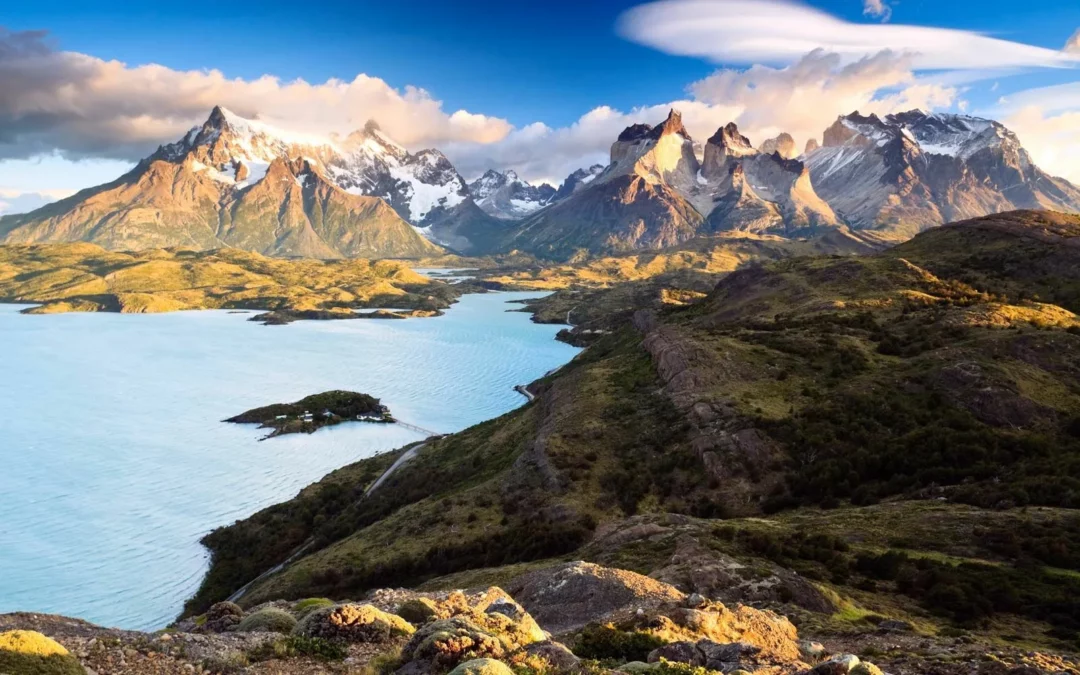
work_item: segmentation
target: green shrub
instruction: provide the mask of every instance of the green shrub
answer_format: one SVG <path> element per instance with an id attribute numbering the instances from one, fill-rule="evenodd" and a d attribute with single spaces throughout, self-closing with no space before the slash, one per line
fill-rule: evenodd
<path id="1" fill-rule="evenodd" d="M 314 610 L 332 606 L 337 603 L 327 598 L 308 598 L 296 602 L 292 609 L 300 620 Z"/>
<path id="2" fill-rule="evenodd" d="M 273 632 L 286 634 L 290 633 L 297 624 L 297 620 L 288 612 L 275 608 L 266 608 L 250 614 L 240 621 L 235 630 L 239 632 Z"/>
<path id="3" fill-rule="evenodd" d="M 579 635 L 573 651 L 580 658 L 621 663 L 636 661 L 646 661 L 649 653 L 665 643 L 661 638 L 647 633 L 623 631 L 610 626 L 591 624 L 584 628 Z"/>
<path id="4" fill-rule="evenodd" d="M 230 675 L 243 672 L 250 662 L 247 654 L 239 652 L 235 652 L 223 655 L 211 657 L 203 660 L 202 665 L 203 669 L 208 672 L 224 675 Z"/>
<path id="5" fill-rule="evenodd" d="M 349 654 L 346 644 L 315 637 L 289 636 L 270 643 L 266 643 L 256 649 L 249 652 L 248 657 L 253 661 L 263 661 L 273 659 L 285 659 L 300 656 L 306 656 L 328 661 L 342 660 Z"/>

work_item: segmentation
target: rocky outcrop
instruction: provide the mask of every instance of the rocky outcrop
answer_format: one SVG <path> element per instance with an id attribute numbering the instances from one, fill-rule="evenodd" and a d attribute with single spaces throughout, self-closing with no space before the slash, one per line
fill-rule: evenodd
<path id="1" fill-rule="evenodd" d="M 349 642 L 386 642 L 398 637 L 412 635 L 416 630 L 410 623 L 398 616 L 384 612 L 371 605 L 344 604 L 313 611 L 297 624 L 293 632 L 297 635 Z"/>
<path id="2" fill-rule="evenodd" d="M 675 588 L 636 573 L 608 568 L 585 562 L 574 562 L 526 574 L 508 582 L 507 589 L 544 628 L 557 636 L 577 630 L 592 622 L 602 622 L 643 607 L 666 602 L 676 602 L 684 599 L 684 594 Z"/>
<path id="3" fill-rule="evenodd" d="M 996 121 L 961 115 L 926 113 L 917 110 L 885 116 L 852 114 L 841 117 L 825 131 L 823 147 L 807 150 L 804 156 L 817 192 L 855 228 L 880 230 L 898 239 L 908 239 L 921 230 L 951 221 L 1018 209 L 1045 208 L 1071 212 L 1080 210 L 1080 189 L 1064 180 L 1047 175 L 1035 165 L 1015 134 Z"/>
<path id="4" fill-rule="evenodd" d="M 759 149 L 762 154 L 779 154 L 780 158 L 790 159 L 799 155 L 794 139 L 790 134 L 783 132 L 776 137 L 763 142 Z"/>

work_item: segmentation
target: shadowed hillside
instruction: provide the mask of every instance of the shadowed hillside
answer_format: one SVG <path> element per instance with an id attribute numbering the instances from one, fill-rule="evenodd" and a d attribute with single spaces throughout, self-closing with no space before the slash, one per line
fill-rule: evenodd
<path id="1" fill-rule="evenodd" d="M 863 616 L 892 617 L 917 624 L 930 633 L 961 628 L 993 638 L 1019 622 L 1032 644 L 1079 644 L 1080 606 L 1073 599 L 1080 562 L 1046 542 L 1075 540 L 1080 487 L 1080 322 L 1070 309 L 1036 300 L 1069 296 L 1041 274 L 1075 257 L 1074 217 L 1020 213 L 928 231 L 903 248 L 872 256 L 791 258 L 734 272 L 696 302 L 641 311 L 600 337 L 574 362 L 531 386 L 536 402 L 461 433 L 430 441 L 407 468 L 393 474 L 376 500 L 358 502 L 333 496 L 364 489 L 376 459 L 342 470 L 359 476 L 354 484 L 337 477 L 206 538 L 215 558 L 210 574 L 188 610 L 197 612 L 283 559 L 310 536 L 315 543 L 302 557 L 250 589 L 243 602 L 312 595 L 355 596 L 372 587 L 425 583 L 432 587 L 488 583 L 562 559 L 583 558 L 654 574 L 682 575 L 689 560 L 698 569 L 752 569 L 758 596 L 826 631 L 873 629 Z M 932 508 L 957 527 L 949 538 L 930 536 L 920 524 Z M 1028 275 L 979 268 L 980 261 L 1017 255 Z M 959 236 L 966 242 L 962 254 L 946 243 Z M 729 593 L 751 593 L 751 588 L 726 583 Z M 705 583 L 700 574 L 686 578 L 686 588 Z M 670 544 L 658 545 L 661 532 L 673 532 Z M 1004 589 L 1002 599 L 987 600 L 992 589 Z"/>

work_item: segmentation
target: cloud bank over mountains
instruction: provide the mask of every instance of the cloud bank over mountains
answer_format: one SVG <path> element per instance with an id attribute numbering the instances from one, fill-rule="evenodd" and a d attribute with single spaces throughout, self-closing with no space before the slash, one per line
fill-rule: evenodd
<path id="1" fill-rule="evenodd" d="M 22 158 L 56 151 L 69 158 L 100 157 L 137 160 L 162 143 L 171 142 L 202 121 L 215 105 L 223 105 L 247 117 L 256 117 L 303 133 L 346 133 L 362 127 L 368 119 L 377 119 L 386 132 L 409 146 L 458 141 L 490 143 L 505 137 L 512 127 L 506 120 L 462 110 L 448 113 L 428 92 L 411 86 L 398 91 L 379 78 L 359 73 L 351 82 L 333 79 L 316 85 L 300 80 L 285 82 L 269 75 L 252 80 L 229 78 L 219 71 L 179 71 L 153 64 L 136 66 L 52 48 L 43 32 L 0 32 L 0 158 Z"/>
<path id="2" fill-rule="evenodd" d="M 629 124 L 662 120 L 671 106 L 680 109 L 693 137 L 704 140 L 720 126 L 734 120 L 756 144 L 785 130 L 801 145 L 820 134 L 840 114 L 856 111 L 883 114 L 913 108 L 966 110 L 965 88 L 976 82 L 1019 70 L 1080 67 L 1080 30 L 1061 51 L 960 30 L 881 23 L 851 23 L 803 4 L 781 0 L 663 0 L 632 8 L 617 20 L 616 29 L 625 38 L 670 54 L 701 58 L 724 66 L 688 86 L 683 100 L 650 102 L 626 111 L 599 104 L 568 126 L 554 128 L 541 122 L 516 126 L 506 119 L 466 110 L 448 111 L 432 93 L 413 87 L 396 88 L 375 76 L 360 74 L 349 81 L 332 79 L 321 83 L 282 80 L 269 75 L 254 79 L 231 78 L 218 71 L 180 71 L 157 65 L 131 65 L 55 48 L 43 32 L 0 32 L 0 189 L 5 189 L 4 161 L 52 154 L 69 161 L 90 158 L 135 161 L 202 122 L 214 104 L 295 131 L 319 135 L 346 134 L 374 118 L 388 135 L 411 149 L 440 147 L 469 179 L 489 168 L 512 168 L 529 181 L 559 181 L 573 170 L 606 160 L 612 138 Z M 1080 181 L 1080 165 L 1067 150 L 1080 142 L 1080 89 L 1079 83 L 1048 91 L 1034 90 L 1010 96 L 993 112 L 1015 130 L 1046 170 Z M 892 7 L 880 0 L 864 0 L 868 17 L 887 21 Z"/>

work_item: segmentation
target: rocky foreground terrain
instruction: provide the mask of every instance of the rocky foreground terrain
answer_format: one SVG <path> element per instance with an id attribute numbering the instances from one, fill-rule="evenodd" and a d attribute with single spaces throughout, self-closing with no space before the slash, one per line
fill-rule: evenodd
<path id="1" fill-rule="evenodd" d="M 502 588 L 427 593 L 404 590 L 375 590 L 358 602 L 315 599 L 270 602 L 245 610 L 229 601 L 215 604 L 206 613 L 155 633 L 108 629 L 65 617 L 19 613 L 0 616 L 0 672 L 16 675 L 76 674 L 97 675 L 186 675 L 192 673 L 312 674 L 317 673 L 395 673 L 399 675 L 642 674 L 878 675 L 882 673 L 975 673 L 1025 675 L 1080 672 L 1076 661 L 1038 653 L 995 649 L 968 638 L 934 638 L 919 634 L 909 623 L 884 621 L 860 635 L 803 635 L 793 622 L 778 613 L 744 604 L 724 604 L 698 593 L 688 594 L 673 585 L 630 572 L 577 562 L 521 575 Z"/>

